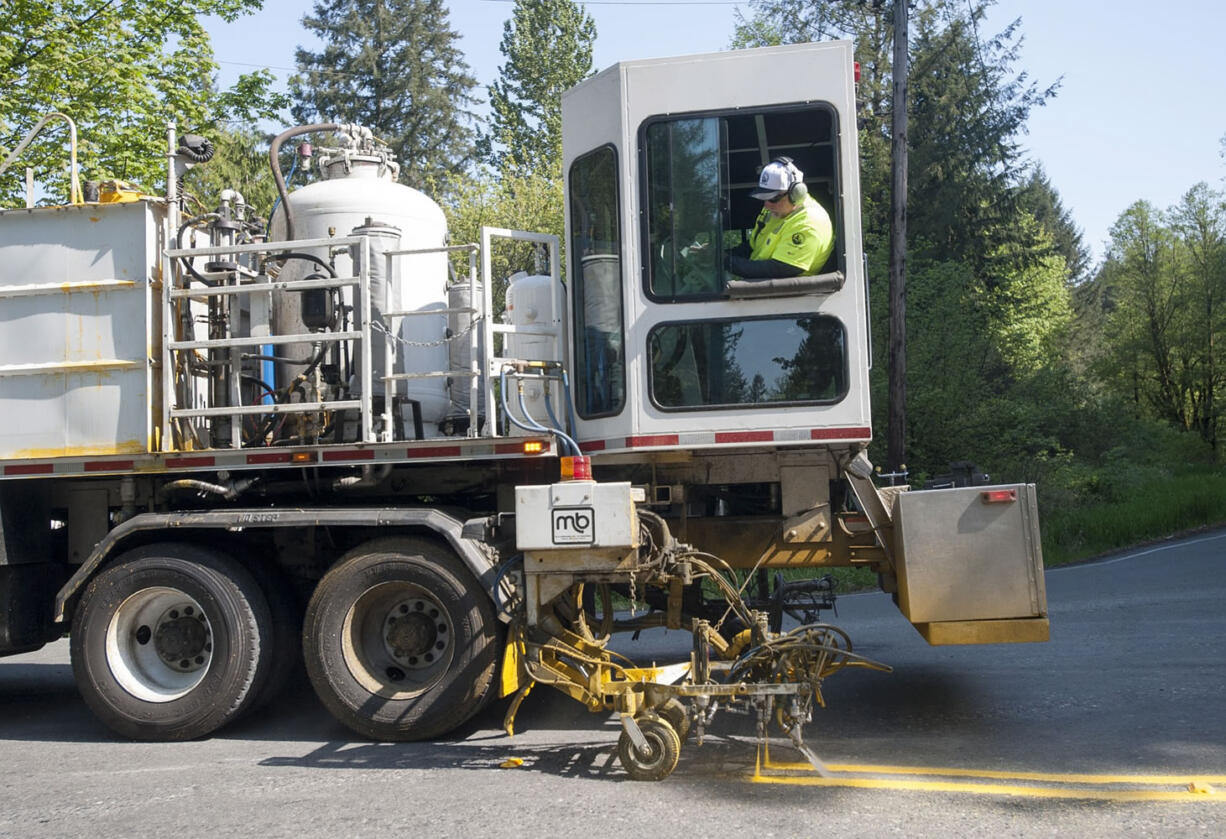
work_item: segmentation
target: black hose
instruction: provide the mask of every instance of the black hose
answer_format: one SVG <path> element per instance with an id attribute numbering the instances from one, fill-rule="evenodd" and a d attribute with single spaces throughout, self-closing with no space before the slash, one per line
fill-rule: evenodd
<path id="1" fill-rule="evenodd" d="M 187 220 L 179 227 L 176 237 L 176 247 L 183 250 L 182 234 L 191 226 L 203 220 L 220 217 L 215 213 L 207 213 Z M 186 268 L 193 278 L 205 285 L 212 287 L 218 283 L 207 279 L 197 272 L 193 263 L 194 257 L 177 257 Z"/>
<path id="2" fill-rule="evenodd" d="M 275 137 L 271 143 L 269 153 L 270 166 L 276 184 L 281 205 L 285 213 L 286 227 L 285 240 L 294 240 L 294 226 L 292 209 L 288 201 L 288 193 L 284 178 L 280 168 L 279 153 L 282 143 L 292 137 L 317 131 L 338 131 L 343 129 L 342 125 L 334 123 L 319 123 L 308 125 L 298 126 L 285 131 Z"/>
<path id="3" fill-rule="evenodd" d="M 283 262 L 293 259 L 300 259 L 313 262 L 326 270 L 331 278 L 335 279 L 337 276 L 331 265 L 321 258 L 311 254 L 303 252 L 284 252 L 286 253 L 275 254 L 268 257 L 267 261 L 272 262 Z"/>
<path id="4" fill-rule="evenodd" d="M 179 147 L 177 153 L 193 163 L 206 163 L 214 157 L 215 149 L 213 143 L 205 137 L 191 134 L 186 134 L 179 137 Z"/>

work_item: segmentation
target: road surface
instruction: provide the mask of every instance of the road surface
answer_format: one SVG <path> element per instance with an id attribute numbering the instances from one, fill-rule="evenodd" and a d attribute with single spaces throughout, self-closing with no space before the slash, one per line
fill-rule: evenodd
<path id="1" fill-rule="evenodd" d="M 858 652 L 893 665 L 895 673 L 843 672 L 827 682 L 827 705 L 807 728 L 808 742 L 836 772 L 822 780 L 780 739 L 760 754 L 748 718 L 718 716 L 705 746 L 685 745 L 677 772 L 660 784 L 630 782 L 612 756 L 618 724 L 540 686 L 523 705 L 513 739 L 500 732 L 502 702 L 450 739 L 434 743 L 376 744 L 358 740 L 325 713 L 304 681 L 271 706 L 205 741 L 171 744 L 121 742 L 93 719 L 75 692 L 64 641 L 32 654 L 0 660 L 0 837 L 429 836 L 848 836 L 1226 836 L 1226 532 L 1221 530 L 1046 574 L 1053 639 L 1045 645 L 929 648 L 882 594 L 841 597 L 836 622 L 851 632 Z M 638 643 L 646 659 L 686 653 L 688 635 L 661 632 Z M 524 761 L 518 768 L 498 768 L 510 757 Z"/>

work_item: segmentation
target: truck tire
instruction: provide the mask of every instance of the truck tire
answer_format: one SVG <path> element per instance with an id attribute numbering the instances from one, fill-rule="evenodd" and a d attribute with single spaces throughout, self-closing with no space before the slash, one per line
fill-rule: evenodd
<path id="1" fill-rule="evenodd" d="M 267 601 L 271 617 L 271 643 L 269 653 L 268 675 L 252 704 L 252 711 L 265 707 L 278 697 L 301 667 L 303 612 L 296 589 L 285 573 L 271 563 L 253 562 L 249 567 Z"/>
<path id="2" fill-rule="evenodd" d="M 105 725 L 125 737 L 150 741 L 179 741 L 206 736 L 247 710 L 267 678 L 270 666 L 271 616 L 263 594 L 253 577 L 239 563 L 217 552 L 189 544 L 163 543 L 131 550 L 93 579 L 86 589 L 74 617 L 70 645 L 72 663 L 77 685 L 88 706 Z"/>
<path id="3" fill-rule="evenodd" d="M 428 739 L 450 732 L 476 714 L 492 696 L 502 633 L 489 598 L 457 556 L 445 546 L 424 538 L 395 537 L 371 541 L 343 557 L 320 581 L 308 605 L 304 625 L 304 656 L 308 675 L 321 701 L 340 722 L 367 738 L 388 741 Z"/>

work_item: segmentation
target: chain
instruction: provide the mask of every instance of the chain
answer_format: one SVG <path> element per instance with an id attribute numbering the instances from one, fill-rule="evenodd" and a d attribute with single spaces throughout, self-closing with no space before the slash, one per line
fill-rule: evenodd
<path id="1" fill-rule="evenodd" d="M 408 347 L 426 348 L 442 346 L 466 336 L 471 332 L 472 322 L 461 331 L 455 334 L 437 341 L 425 342 L 410 341 L 390 332 L 382 322 L 372 320 L 371 325 L 372 331 L 380 332 L 397 342 Z"/>
<path id="2" fill-rule="evenodd" d="M 636 575 L 632 572 L 629 576 L 629 588 L 630 610 L 632 619 L 637 615 L 637 602 L 636 579 Z"/>

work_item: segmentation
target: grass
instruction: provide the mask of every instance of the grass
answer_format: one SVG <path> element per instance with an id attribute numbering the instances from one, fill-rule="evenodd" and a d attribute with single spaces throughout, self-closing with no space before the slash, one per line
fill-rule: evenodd
<path id="1" fill-rule="evenodd" d="M 1226 474 L 1219 470 L 1201 469 L 1153 480 L 1132 490 L 1126 499 L 1044 510 L 1039 518 L 1045 567 L 1057 567 L 1188 531 L 1213 526 L 1226 526 Z M 783 574 L 788 580 L 832 574 L 836 581 L 836 594 L 878 589 L 877 575 L 864 567 L 848 568 L 786 569 Z M 615 609 L 628 609 L 628 601 L 614 594 Z M 714 598 L 718 592 L 713 584 L 706 582 L 707 595 Z"/>
<path id="2" fill-rule="evenodd" d="M 1203 527 L 1226 524 L 1226 475 L 1216 469 L 1188 472 L 1144 485 L 1122 500 L 1045 511 L 1040 518 L 1045 565 L 1052 568 L 1119 549 Z"/>

